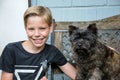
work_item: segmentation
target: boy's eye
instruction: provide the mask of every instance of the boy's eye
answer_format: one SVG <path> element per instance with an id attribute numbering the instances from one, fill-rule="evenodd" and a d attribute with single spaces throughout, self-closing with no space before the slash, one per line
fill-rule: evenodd
<path id="1" fill-rule="evenodd" d="M 41 30 L 45 29 L 47 28 L 38 28 Z"/>
<path id="2" fill-rule="evenodd" d="M 28 30 L 34 30 L 34 28 L 28 28 Z"/>

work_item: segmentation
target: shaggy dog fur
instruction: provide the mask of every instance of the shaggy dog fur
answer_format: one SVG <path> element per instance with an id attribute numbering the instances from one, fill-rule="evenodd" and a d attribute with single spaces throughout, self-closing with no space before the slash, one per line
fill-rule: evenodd
<path id="1" fill-rule="evenodd" d="M 74 53 L 75 51 L 76 57 L 76 61 L 78 72 L 77 77 L 76 75 L 76 80 L 120 80 L 120 55 L 113 49 L 109 47 L 108 47 L 100 42 L 98 41 L 97 36 L 97 28 L 95 23 L 91 24 L 90 23 L 86 30 L 81 30 L 77 27 L 72 25 L 69 26 L 69 31 L 70 41 L 72 45 L 73 49 Z"/>

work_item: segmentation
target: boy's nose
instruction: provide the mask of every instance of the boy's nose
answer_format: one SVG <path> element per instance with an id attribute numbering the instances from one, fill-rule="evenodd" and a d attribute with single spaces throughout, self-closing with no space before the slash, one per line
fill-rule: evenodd
<path id="1" fill-rule="evenodd" d="M 40 34 L 39 30 L 35 30 L 34 34 L 35 36 L 39 36 Z"/>

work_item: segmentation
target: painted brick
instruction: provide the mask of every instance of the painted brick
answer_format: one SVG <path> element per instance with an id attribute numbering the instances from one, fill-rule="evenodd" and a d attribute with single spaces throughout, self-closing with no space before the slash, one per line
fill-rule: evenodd
<path id="1" fill-rule="evenodd" d="M 50 8 L 50 9 L 52 13 L 53 18 L 57 21 L 62 20 L 63 12 L 63 8 Z"/>
<path id="2" fill-rule="evenodd" d="M 109 6 L 105 7 L 101 7 L 97 8 L 97 19 L 101 19 L 109 17 L 120 14 L 120 6 Z"/>
<path id="3" fill-rule="evenodd" d="M 87 20 L 88 21 L 92 19 L 93 20 L 97 19 L 96 18 L 96 8 L 71 8 L 67 9 L 64 9 L 63 13 L 64 11 L 63 16 L 63 20 L 68 21 L 86 21 Z"/>
<path id="4" fill-rule="evenodd" d="M 37 5 L 41 5 L 51 7 L 67 7 L 71 6 L 71 0 L 38 0 L 37 3 Z"/>
<path id="5" fill-rule="evenodd" d="M 35 0 L 31 0 L 31 4 L 32 6 L 37 5 L 37 1 Z"/>
<path id="6" fill-rule="evenodd" d="M 108 0 L 108 5 L 120 5 L 120 0 Z"/>
<path id="7" fill-rule="evenodd" d="M 115 15 L 120 14 L 120 0 L 91 0 L 93 1 L 87 0 L 30 0 L 32 1 L 32 5 L 41 5 L 49 7 L 51 10 L 53 15 L 53 19 L 54 17 L 56 21 L 91 21 L 105 18 L 110 17 Z"/>
<path id="8" fill-rule="evenodd" d="M 72 0 L 72 6 L 95 6 L 100 5 L 98 6 L 102 5 L 106 5 L 106 0 L 91 0 L 93 1 L 89 0 Z"/>
<path id="9" fill-rule="evenodd" d="M 86 21 L 92 20 L 96 20 L 96 8 L 61 8 L 63 9 L 60 8 L 55 9 L 57 10 L 51 9 L 53 16 L 54 17 L 56 21 L 85 21 L 88 20 Z"/>

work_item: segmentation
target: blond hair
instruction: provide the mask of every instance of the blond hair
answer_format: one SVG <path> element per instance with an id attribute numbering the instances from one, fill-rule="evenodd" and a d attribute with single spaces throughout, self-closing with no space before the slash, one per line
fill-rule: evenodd
<path id="1" fill-rule="evenodd" d="M 48 7 L 38 6 L 34 6 L 30 7 L 25 11 L 24 16 L 24 24 L 26 28 L 27 20 L 28 18 L 32 16 L 38 16 L 43 17 L 47 24 L 50 26 L 52 22 L 52 15 L 50 9 Z"/>

